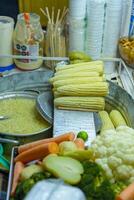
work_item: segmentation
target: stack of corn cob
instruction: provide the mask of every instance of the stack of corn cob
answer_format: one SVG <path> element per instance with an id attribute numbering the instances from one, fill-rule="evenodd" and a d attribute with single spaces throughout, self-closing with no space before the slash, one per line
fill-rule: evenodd
<path id="1" fill-rule="evenodd" d="M 81 63 L 67 65 L 63 66 L 59 66 L 56 68 L 56 72 L 54 76 L 50 80 L 50 82 L 53 86 L 54 95 L 55 99 L 54 102 L 55 106 L 59 108 L 60 109 L 75 110 L 94 111 L 104 110 L 105 104 L 105 98 L 104 98 L 108 93 L 108 84 L 105 79 L 104 75 L 103 66 L 103 62 L 101 61 L 95 61 L 91 62 Z"/>

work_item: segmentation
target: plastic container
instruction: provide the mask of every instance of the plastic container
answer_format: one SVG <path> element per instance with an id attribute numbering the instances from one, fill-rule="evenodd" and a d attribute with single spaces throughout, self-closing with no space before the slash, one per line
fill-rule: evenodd
<path id="1" fill-rule="evenodd" d="M 43 56 L 43 41 L 44 37 L 40 22 L 40 16 L 34 13 L 23 13 L 18 15 L 18 18 L 14 33 L 14 53 L 15 55 L 30 56 Z M 44 60 L 40 59 L 34 58 L 36 59 L 16 59 L 14 60 L 17 67 L 24 70 L 31 70 L 39 68 L 42 65 L 43 61 Z"/>
<path id="2" fill-rule="evenodd" d="M 12 42 L 14 41 L 12 41 L 14 25 L 14 21 L 13 18 L 12 18 L 5 16 L 0 16 L 0 54 L 7 54 L 11 55 L 12 53 Z M 11 58 L 6 58 L 2 57 L 4 58 L 0 58 L 0 72 L 11 69 L 14 67 L 13 64 L 13 59 Z"/>

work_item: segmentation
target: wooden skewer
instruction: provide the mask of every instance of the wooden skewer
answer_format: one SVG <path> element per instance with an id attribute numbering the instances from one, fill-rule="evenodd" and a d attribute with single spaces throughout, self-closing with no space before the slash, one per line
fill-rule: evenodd
<path id="1" fill-rule="evenodd" d="M 51 20 L 49 12 L 48 7 L 46 7 L 46 12 L 48 17 L 49 23 L 52 23 Z"/>
<path id="2" fill-rule="evenodd" d="M 58 8 L 58 13 L 56 19 L 56 23 L 54 24 L 58 25 L 60 14 L 61 10 L 59 9 Z"/>
<path id="3" fill-rule="evenodd" d="M 48 20 L 48 16 L 42 8 L 40 8 L 40 10 L 45 17 L 47 17 Z"/>
<path id="4" fill-rule="evenodd" d="M 68 11 L 68 9 L 66 9 L 63 14 L 63 15 L 60 20 L 60 23 L 63 23 L 66 15 L 67 15 Z"/>
<path id="5" fill-rule="evenodd" d="M 51 15 L 52 20 L 52 24 L 54 24 L 54 7 L 52 7 L 52 17 Z"/>
<path id="6" fill-rule="evenodd" d="M 65 37 L 64 39 L 61 32 L 60 34 L 58 27 L 60 27 L 62 33 L 62 27 L 63 29 L 65 17 L 68 12 L 68 10 L 65 6 L 62 11 L 62 13 L 60 9 L 59 8 L 55 17 L 55 12 L 54 7 L 52 7 L 51 14 L 51 16 L 48 7 L 46 7 L 44 11 L 41 7 L 40 9 L 44 16 L 47 17 L 48 21 L 47 30 L 48 28 L 47 43 L 48 41 L 47 49 L 47 53 L 46 51 L 47 56 L 65 56 L 63 55 L 65 52 Z M 53 70 L 56 63 L 55 61 L 51 61 L 50 63 Z"/>
<path id="7" fill-rule="evenodd" d="M 64 13 L 66 12 L 66 7 L 64 7 L 62 13 L 60 20 L 60 23 L 64 17 Z"/>

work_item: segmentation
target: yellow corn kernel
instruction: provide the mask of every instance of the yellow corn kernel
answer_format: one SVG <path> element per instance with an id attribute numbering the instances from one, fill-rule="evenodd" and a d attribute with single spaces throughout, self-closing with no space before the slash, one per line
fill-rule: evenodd
<path id="1" fill-rule="evenodd" d="M 116 127 L 124 125 L 125 127 L 127 125 L 125 120 L 122 115 L 118 110 L 112 110 L 110 113 L 110 118 L 115 127 L 116 129 Z"/>
<path id="2" fill-rule="evenodd" d="M 55 81 L 61 80 L 65 80 L 66 78 L 70 78 L 74 79 L 72 78 L 83 77 L 98 77 L 99 75 L 99 73 L 97 72 L 77 72 L 73 74 L 70 74 L 72 73 L 62 75 L 58 75 L 53 77 L 49 79 L 49 82 L 52 83 Z"/>
<path id="3" fill-rule="evenodd" d="M 114 126 L 109 116 L 108 112 L 104 111 L 100 111 L 99 114 L 99 115 L 101 119 L 102 124 L 101 131 L 109 130 L 110 129 L 114 129 Z"/>
<path id="4" fill-rule="evenodd" d="M 61 66 L 57 66 L 56 68 L 56 72 L 57 71 L 68 69 L 74 68 L 77 67 L 75 68 L 82 66 L 89 66 L 89 67 L 94 65 L 97 66 L 95 65 L 100 65 L 104 66 L 104 65 L 103 61 L 99 61 L 101 60 L 97 61 L 86 62 L 73 64 Z"/>
<path id="5" fill-rule="evenodd" d="M 84 84 L 73 84 L 62 86 L 57 88 L 57 92 L 61 95 L 59 96 L 106 96 L 108 93 L 108 83 L 106 82 L 94 82 L 96 83 L 92 82 L 94 83 Z"/>
<path id="6" fill-rule="evenodd" d="M 73 110 L 77 110 L 92 111 L 97 111 L 104 110 L 105 104 L 105 99 L 102 97 L 57 97 L 59 98 L 55 98 L 54 102 L 55 106 L 61 109 Z"/>
<path id="7" fill-rule="evenodd" d="M 95 82 L 101 82 L 105 79 L 102 77 L 77 77 L 75 78 L 71 79 L 73 78 L 68 78 L 64 80 L 55 81 L 53 82 L 53 86 L 56 88 L 62 86 L 72 84 L 81 84 Z"/>

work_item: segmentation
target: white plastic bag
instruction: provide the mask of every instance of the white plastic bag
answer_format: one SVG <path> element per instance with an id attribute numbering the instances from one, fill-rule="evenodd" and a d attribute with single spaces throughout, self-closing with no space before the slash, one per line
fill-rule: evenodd
<path id="1" fill-rule="evenodd" d="M 26 197 L 25 200 L 60 200 L 86 200 L 84 194 L 79 188 L 65 184 L 62 180 L 58 179 L 49 179 L 47 180 L 41 181 L 36 184 L 31 190 Z"/>

